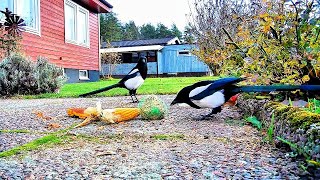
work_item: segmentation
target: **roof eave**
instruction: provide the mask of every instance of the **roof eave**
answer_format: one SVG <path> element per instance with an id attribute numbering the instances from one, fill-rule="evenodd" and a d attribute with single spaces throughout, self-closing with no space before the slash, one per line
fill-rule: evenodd
<path id="1" fill-rule="evenodd" d="M 81 4 L 86 7 L 91 11 L 97 13 L 108 13 L 112 11 L 113 6 L 106 1 L 104 0 L 78 0 L 78 3 Z"/>
<path id="2" fill-rule="evenodd" d="M 151 45 L 149 46 L 142 46 L 126 47 L 112 48 L 108 48 L 100 49 L 100 52 L 103 53 L 118 52 L 118 53 L 127 52 L 137 52 L 141 51 L 156 50 L 160 50 L 164 47 L 160 45 Z"/>

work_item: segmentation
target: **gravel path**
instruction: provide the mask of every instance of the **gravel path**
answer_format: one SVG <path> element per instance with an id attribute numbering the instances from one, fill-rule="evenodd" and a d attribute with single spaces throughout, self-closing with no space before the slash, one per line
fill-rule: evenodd
<path id="1" fill-rule="evenodd" d="M 168 116 L 164 120 L 144 121 L 140 119 L 129 121 L 125 123 L 108 125 L 98 122 L 71 131 L 70 134 L 79 135 L 85 135 L 100 141 L 76 140 L 64 145 L 29 152 L 22 156 L 17 156 L 0 159 L 0 179 L 23 179 L 27 178 L 34 179 L 101 179 L 299 179 L 297 165 L 283 154 L 262 143 L 259 134 L 254 128 L 247 126 L 228 125 L 224 120 L 230 121 L 234 117 L 239 117 L 237 110 L 232 108 L 226 108 L 211 120 L 197 121 L 203 114 L 210 113 L 209 109 L 199 110 L 183 107 L 174 106 L 170 108 Z M 66 109 L 72 107 L 84 107 L 95 106 L 96 101 L 101 100 L 103 108 L 128 107 L 136 107 L 136 104 L 131 103 L 130 96 L 122 97 L 63 99 L 11 100 L 0 100 L 0 129 L 21 129 L 33 131 L 29 133 L 0 133 L 0 152 L 43 136 L 42 132 L 51 132 L 66 128 L 75 123 L 82 121 L 66 116 Z M 181 137 L 164 140 L 156 139 L 152 137 L 159 134 L 174 135 L 182 135 Z M 49 129 L 47 124 L 57 123 L 62 126 L 58 129 Z M 159 96 L 168 103 L 172 100 L 175 96 Z M 35 115 L 42 111 L 44 116 L 49 117 L 45 121 Z"/>

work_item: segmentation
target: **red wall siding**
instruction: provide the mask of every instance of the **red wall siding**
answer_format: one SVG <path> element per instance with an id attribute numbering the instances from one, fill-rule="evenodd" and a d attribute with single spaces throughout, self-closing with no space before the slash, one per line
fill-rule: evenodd
<path id="1" fill-rule="evenodd" d="M 50 62 L 54 63 L 65 68 L 79 69 L 90 70 L 99 70 L 99 48 L 98 15 L 90 12 L 89 19 L 90 48 L 80 46 L 68 43 L 65 42 L 64 23 L 64 0 L 41 0 L 40 8 L 41 20 L 40 26 L 41 32 L 40 36 L 26 32 L 23 33 L 22 48 L 25 54 L 35 60 L 39 56 L 43 56 L 49 58 Z M 62 59 L 61 61 L 60 56 Z"/>

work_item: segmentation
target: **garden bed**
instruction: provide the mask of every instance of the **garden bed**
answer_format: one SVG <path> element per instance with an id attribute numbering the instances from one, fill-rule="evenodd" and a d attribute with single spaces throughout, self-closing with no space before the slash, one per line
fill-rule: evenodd
<path id="1" fill-rule="evenodd" d="M 274 102 L 267 100 L 246 99 L 242 98 L 239 102 L 239 106 L 244 112 L 246 114 L 250 116 L 254 115 L 261 121 L 265 128 L 265 134 L 266 138 L 273 138 L 268 140 L 277 147 L 287 147 L 288 155 L 297 159 L 305 161 L 303 165 L 305 169 L 311 171 L 312 174 L 320 172 L 320 144 L 319 146 L 320 138 L 320 115 L 309 111 L 303 107 L 296 107 L 278 102 Z M 271 131 L 270 127 L 273 127 Z"/>

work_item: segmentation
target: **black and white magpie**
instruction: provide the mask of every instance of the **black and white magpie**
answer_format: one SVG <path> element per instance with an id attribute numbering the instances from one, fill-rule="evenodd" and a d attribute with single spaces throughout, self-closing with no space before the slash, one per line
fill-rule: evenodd
<path id="1" fill-rule="evenodd" d="M 238 86 L 234 84 L 244 80 L 244 78 L 228 77 L 229 78 L 224 78 L 213 81 L 204 81 L 198 82 L 192 85 L 185 87 L 180 91 L 172 102 L 171 105 L 182 103 L 188 104 L 190 106 L 197 109 L 204 108 L 211 108 L 212 112 L 204 117 L 207 117 L 217 113 L 221 112 L 221 106 L 233 96 L 239 93 L 244 92 L 260 92 L 283 91 L 288 91 L 295 90 L 299 89 L 303 91 L 320 91 L 320 85 L 281 85 L 259 86 Z"/>
<path id="2" fill-rule="evenodd" d="M 143 84 L 147 76 L 147 59 L 144 57 L 140 57 L 136 66 L 122 79 L 116 84 L 103 88 L 90 92 L 83 94 L 80 95 L 80 97 L 83 97 L 99 93 L 105 91 L 115 88 L 125 88 L 130 91 L 129 92 L 129 93 L 133 102 L 138 102 L 138 100 L 136 96 L 136 92 L 139 87 Z M 133 97 L 134 95 L 135 99 L 134 101 Z"/>

